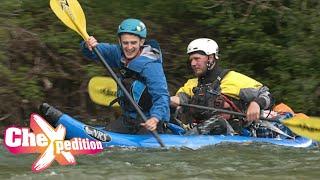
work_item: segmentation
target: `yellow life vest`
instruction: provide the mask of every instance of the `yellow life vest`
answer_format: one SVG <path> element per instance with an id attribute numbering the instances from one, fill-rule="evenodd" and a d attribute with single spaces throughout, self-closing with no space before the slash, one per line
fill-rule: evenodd
<path id="1" fill-rule="evenodd" d="M 248 88 L 254 88 L 258 89 L 262 87 L 263 85 L 259 82 L 247 76 L 240 73 L 234 71 L 230 71 L 221 81 L 220 87 L 221 89 L 221 93 L 236 99 L 239 99 L 239 94 L 241 89 Z M 198 85 L 198 78 L 192 78 L 187 81 L 184 85 L 184 86 L 179 89 L 176 94 L 181 93 L 185 93 L 190 96 L 192 97 L 194 95 L 192 89 Z"/>

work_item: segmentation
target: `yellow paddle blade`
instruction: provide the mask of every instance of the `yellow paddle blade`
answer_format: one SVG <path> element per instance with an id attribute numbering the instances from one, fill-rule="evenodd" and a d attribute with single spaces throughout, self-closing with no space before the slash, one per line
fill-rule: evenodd
<path id="1" fill-rule="evenodd" d="M 92 101 L 100 105 L 108 106 L 110 103 L 112 101 L 118 97 L 116 97 L 117 89 L 117 85 L 115 81 L 110 77 L 96 76 L 97 77 L 93 77 L 89 82 L 88 87 L 89 95 Z M 119 107 L 119 104 L 117 103 L 112 106 L 116 107 Z"/>
<path id="2" fill-rule="evenodd" d="M 50 6 L 53 11 L 60 20 L 67 26 L 78 33 L 80 35 L 81 35 L 84 40 L 86 40 L 90 37 L 86 31 L 86 21 L 84 13 L 80 5 L 77 0 L 50 0 Z"/>
<path id="3" fill-rule="evenodd" d="M 282 121 L 282 123 L 295 133 L 301 136 L 302 136 L 318 141 L 320 141 L 320 118 L 318 117 L 312 117 L 304 118 L 306 117 L 293 116 L 295 117 Z"/>

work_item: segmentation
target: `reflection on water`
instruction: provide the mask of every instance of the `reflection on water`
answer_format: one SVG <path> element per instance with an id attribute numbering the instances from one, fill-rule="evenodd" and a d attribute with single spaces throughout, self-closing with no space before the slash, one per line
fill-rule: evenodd
<path id="1" fill-rule="evenodd" d="M 236 179 L 244 178 L 249 179 L 262 179 L 266 178 L 279 179 L 318 179 L 320 175 L 320 151 L 316 148 L 303 149 L 299 148 L 291 148 L 276 146 L 265 144 L 221 144 L 194 151 L 183 149 L 158 150 L 134 149 L 109 149 L 98 155 L 82 155 L 76 157 L 78 164 L 74 166 L 60 166 L 55 162 L 46 170 L 38 174 L 31 173 L 31 165 L 39 155 L 33 154 L 12 156 L 3 146 L 0 146 L 0 179 L 66 179 L 70 180 L 75 179 L 143 179 Z"/>

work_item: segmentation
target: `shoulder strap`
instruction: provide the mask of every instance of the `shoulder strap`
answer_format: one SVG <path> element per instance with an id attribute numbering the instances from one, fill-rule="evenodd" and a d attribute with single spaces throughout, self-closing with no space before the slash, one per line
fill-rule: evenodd
<path id="1" fill-rule="evenodd" d="M 231 70 L 229 69 L 226 69 L 222 70 L 222 71 L 218 77 L 217 78 L 217 79 L 219 82 L 226 76 L 224 75 L 228 75 L 226 74 Z"/>
<path id="2" fill-rule="evenodd" d="M 214 82 L 213 84 L 213 88 L 215 91 L 219 91 L 217 90 L 220 89 L 220 83 L 221 81 L 230 70 L 229 69 L 226 69 L 222 70 L 222 71 Z"/>
<path id="3" fill-rule="evenodd" d="M 139 73 L 128 68 L 124 66 L 121 66 L 119 71 L 122 78 L 123 79 L 129 78 L 136 79 L 134 80 L 140 79 L 140 75 Z"/>

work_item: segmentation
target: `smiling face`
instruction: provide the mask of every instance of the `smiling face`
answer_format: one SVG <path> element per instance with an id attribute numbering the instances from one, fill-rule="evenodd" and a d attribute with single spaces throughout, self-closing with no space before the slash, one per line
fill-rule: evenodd
<path id="1" fill-rule="evenodd" d="M 191 64 L 191 68 L 192 68 L 195 75 L 195 76 L 199 77 L 203 75 L 207 72 L 208 67 L 208 63 L 209 61 L 211 62 L 213 61 L 213 57 L 210 55 L 211 56 L 203 55 L 198 53 L 194 53 L 190 55 L 189 58 Z"/>
<path id="2" fill-rule="evenodd" d="M 124 55 L 127 60 L 131 60 L 140 54 L 140 47 L 143 46 L 145 40 L 135 35 L 130 34 L 126 33 L 120 35 L 119 42 L 122 47 Z"/>

